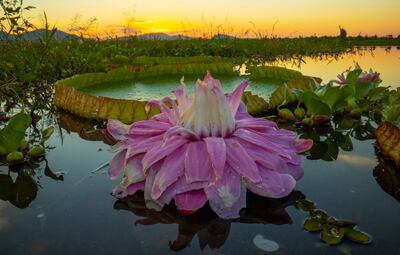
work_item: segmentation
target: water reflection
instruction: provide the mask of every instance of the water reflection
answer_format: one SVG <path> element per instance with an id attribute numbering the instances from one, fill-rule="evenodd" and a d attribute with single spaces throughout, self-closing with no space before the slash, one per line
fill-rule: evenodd
<path id="1" fill-rule="evenodd" d="M 384 191 L 393 197 L 400 202 L 400 168 L 395 165 L 392 161 L 387 159 L 382 155 L 378 151 L 378 156 L 379 164 L 373 169 L 373 174 L 377 182 L 381 187 Z"/>
<path id="2" fill-rule="evenodd" d="M 184 215 L 179 212 L 173 204 L 165 207 L 159 212 L 146 208 L 143 192 L 138 192 L 134 195 L 116 201 L 113 209 L 131 211 L 134 215 L 143 217 L 135 221 L 135 225 L 178 224 L 178 231 L 176 239 L 169 242 L 169 248 L 174 251 L 183 250 L 191 244 L 196 235 L 198 239 L 201 250 L 206 248 L 215 249 L 222 247 L 230 234 L 231 223 L 262 224 L 272 224 L 276 225 L 291 224 L 292 222 L 290 215 L 286 212 L 286 208 L 295 205 L 297 200 L 305 196 L 299 191 L 294 191 L 287 197 L 279 199 L 264 198 L 248 192 L 246 208 L 242 209 L 240 213 L 240 218 L 232 220 L 226 220 L 220 219 L 207 205 L 192 215 Z"/>
<path id="3" fill-rule="evenodd" d="M 63 181 L 64 179 L 63 175 L 59 173 L 54 173 L 50 168 L 46 159 L 41 160 L 43 161 L 31 161 L 21 164 L 8 166 L 7 174 L 0 172 L 0 200 L 7 201 L 16 207 L 22 209 L 27 208 L 37 195 L 40 187 L 40 181 L 41 177 L 40 173 L 40 169 L 42 169 L 45 176 L 57 181 Z"/>

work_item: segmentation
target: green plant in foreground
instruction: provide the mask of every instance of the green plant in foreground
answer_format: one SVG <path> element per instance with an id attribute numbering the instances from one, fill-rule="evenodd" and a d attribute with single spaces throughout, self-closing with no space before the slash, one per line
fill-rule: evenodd
<path id="1" fill-rule="evenodd" d="M 305 221 L 303 227 L 305 231 L 312 232 L 321 232 L 321 239 L 326 243 L 330 245 L 335 245 L 341 243 L 345 237 L 346 238 L 354 242 L 364 244 L 368 244 L 372 242 L 372 237 L 368 234 L 357 229 L 357 224 L 350 221 L 338 220 L 334 217 L 330 216 L 324 211 L 320 209 L 317 209 L 315 203 L 305 199 L 301 199 L 297 201 L 297 207 L 303 211 L 309 213 L 309 217 Z"/>
<path id="2" fill-rule="evenodd" d="M 5 157 L 5 162 L 12 165 L 22 163 L 28 158 L 33 159 L 38 159 L 42 157 L 46 154 L 46 150 L 45 143 L 50 137 L 54 131 L 54 127 L 49 127 L 40 133 L 39 139 L 33 136 L 32 139 L 27 140 L 25 139 L 27 130 L 32 124 L 32 120 L 31 116 L 23 112 L 20 112 L 12 117 L 4 128 L 0 129 L 0 158 L 1 156 Z"/>

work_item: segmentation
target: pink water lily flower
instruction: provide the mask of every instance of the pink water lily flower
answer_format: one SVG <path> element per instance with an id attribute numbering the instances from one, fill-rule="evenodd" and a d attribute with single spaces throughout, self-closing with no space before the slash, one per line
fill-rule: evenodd
<path id="1" fill-rule="evenodd" d="M 373 82 L 381 82 L 380 75 L 380 73 L 376 72 L 374 72 L 371 68 L 368 72 L 366 71 L 360 73 L 356 81 L 357 84 Z M 348 82 L 346 77 L 348 71 L 342 73 L 337 76 L 338 80 L 335 80 L 334 82 L 340 85 L 346 85 Z"/>
<path id="2" fill-rule="evenodd" d="M 167 98 L 160 101 L 151 100 L 148 106 L 158 106 L 162 112 L 148 120 L 140 121 L 128 126 L 114 120 L 108 121 L 107 132 L 120 142 L 116 146 L 117 152 L 110 163 L 109 174 L 113 180 L 123 172 L 123 180 L 112 193 L 119 198 L 133 194 L 139 190 L 144 190 L 146 206 L 158 210 L 173 200 L 180 212 L 191 213 L 201 208 L 208 202 L 211 208 L 222 218 L 238 218 L 240 209 L 246 206 L 246 192 L 249 190 L 261 196 L 279 198 L 289 195 L 303 174 L 299 153 L 309 150 L 312 145 L 312 140 L 298 140 L 296 133 L 278 128 L 276 123 L 262 118 L 254 118 L 249 115 L 241 99 L 248 82 L 244 81 L 228 96 L 224 95 L 220 82 L 207 73 L 203 81 L 196 81 L 194 96 L 191 98 L 187 96 L 185 84 L 173 91 L 177 101 Z"/>

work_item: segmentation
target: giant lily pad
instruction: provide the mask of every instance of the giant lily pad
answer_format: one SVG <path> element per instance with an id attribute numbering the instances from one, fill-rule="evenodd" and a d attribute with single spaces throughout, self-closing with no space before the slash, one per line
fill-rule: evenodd
<path id="1" fill-rule="evenodd" d="M 144 110 L 147 100 L 155 98 L 159 99 L 170 94 L 170 90 L 180 85 L 179 81 L 183 75 L 189 84 L 193 84 L 195 79 L 201 77 L 208 71 L 222 80 L 225 92 L 229 92 L 242 80 L 249 77 L 252 81 L 250 87 L 251 93 L 245 93 L 244 100 L 251 114 L 261 114 L 267 110 L 268 106 L 265 100 L 273 91 L 276 87 L 285 82 L 290 82 L 294 79 L 301 79 L 305 77 L 299 72 L 277 67 L 256 67 L 251 69 L 255 73 L 242 78 L 231 63 L 222 63 L 221 58 L 207 57 L 175 58 L 171 57 L 167 59 L 140 57 L 132 60 L 136 65 L 113 70 L 107 73 L 93 73 L 78 75 L 57 82 L 54 101 L 56 106 L 71 113 L 90 119 L 118 119 L 125 123 L 130 123 L 148 118 L 158 113 L 158 109 L 152 108 L 148 112 Z M 192 88 L 188 86 L 189 94 Z"/>

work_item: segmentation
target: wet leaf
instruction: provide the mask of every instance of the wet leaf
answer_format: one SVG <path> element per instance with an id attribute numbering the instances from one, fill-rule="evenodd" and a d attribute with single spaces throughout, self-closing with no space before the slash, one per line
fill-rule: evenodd
<path id="1" fill-rule="evenodd" d="M 7 155 L 6 159 L 7 163 L 14 164 L 18 163 L 23 162 L 24 158 L 23 154 L 21 152 L 15 151 L 16 152 L 12 152 Z"/>
<path id="2" fill-rule="evenodd" d="M 289 109 L 285 108 L 284 109 L 280 109 L 278 112 L 279 117 L 284 120 L 295 121 L 296 119 L 296 117 L 294 115 Z"/>
<path id="3" fill-rule="evenodd" d="M 44 155 L 45 154 L 45 150 L 44 147 L 40 146 L 36 146 L 32 147 L 30 151 L 28 153 L 29 156 L 33 158 L 38 158 Z"/>
<path id="4" fill-rule="evenodd" d="M 302 210 L 306 212 L 309 212 L 315 209 L 315 203 L 306 199 L 300 199 L 298 200 L 297 201 L 297 207 Z"/>
<path id="5" fill-rule="evenodd" d="M 315 232 L 323 230 L 322 229 L 323 224 L 324 222 L 320 219 L 314 218 L 310 218 L 305 221 L 303 226 L 304 230 L 311 232 Z"/>
<path id="6" fill-rule="evenodd" d="M 343 97 L 343 93 L 340 88 L 341 87 L 328 87 L 324 94 L 320 96 L 323 102 L 327 104 L 333 112 L 334 108 L 334 105 Z"/>
<path id="7" fill-rule="evenodd" d="M 42 132 L 42 137 L 41 142 L 42 144 L 49 139 L 54 132 L 54 127 L 49 127 Z"/>
<path id="8" fill-rule="evenodd" d="M 356 229 L 350 228 L 346 228 L 345 231 L 345 236 L 351 241 L 363 244 L 368 244 L 372 242 L 372 238 L 371 236 L 364 232 L 362 232 Z"/>
<path id="9" fill-rule="evenodd" d="M 310 212 L 310 216 L 313 218 L 318 219 L 324 221 L 326 221 L 328 218 L 328 214 L 324 211 L 319 209 L 315 209 Z"/>
<path id="10" fill-rule="evenodd" d="M 322 227 L 321 237 L 324 242 L 331 245 L 337 244 L 341 242 L 343 238 L 345 233 L 345 229 L 344 228 L 340 228 L 334 225 L 326 224 Z"/>
<path id="11" fill-rule="evenodd" d="M 297 117 L 295 118 L 302 119 L 304 118 L 306 113 L 304 108 L 298 107 L 294 110 L 294 115 Z"/>
<path id="12" fill-rule="evenodd" d="M 0 130 L 0 145 L 10 153 L 11 152 L 17 151 L 20 146 L 21 140 L 25 137 L 25 133 L 27 129 L 31 124 L 32 121 L 30 116 L 27 114 L 22 112 L 13 116 L 9 121 L 6 127 Z"/>

